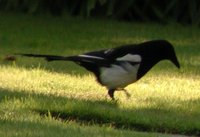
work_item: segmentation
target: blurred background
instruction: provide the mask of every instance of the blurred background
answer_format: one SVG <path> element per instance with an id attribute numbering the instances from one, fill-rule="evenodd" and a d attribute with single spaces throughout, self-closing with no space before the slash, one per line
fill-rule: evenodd
<path id="1" fill-rule="evenodd" d="M 28 14 L 38 14 L 45 13 L 50 14 L 54 16 L 61 16 L 66 14 L 74 16 L 80 16 L 86 18 L 92 18 L 90 17 L 99 18 L 107 18 L 116 20 L 135 21 L 149 21 L 165 23 L 173 22 L 177 22 L 185 24 L 200 25 L 200 1 L 198 0 L 156 0 L 124 0 L 126 1 L 118 0 L 0 0 L 0 10 L 8 12 L 20 12 Z"/>

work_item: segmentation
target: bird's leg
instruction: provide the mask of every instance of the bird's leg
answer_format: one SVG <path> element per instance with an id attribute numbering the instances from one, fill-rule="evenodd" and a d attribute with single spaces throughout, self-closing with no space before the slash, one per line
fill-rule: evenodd
<path id="1" fill-rule="evenodd" d="M 115 89 L 109 89 L 108 92 L 109 97 L 110 96 L 113 101 L 114 99 L 114 95 Z"/>
<path id="2" fill-rule="evenodd" d="M 120 89 L 123 90 L 127 98 L 130 98 L 131 94 L 129 93 L 128 92 L 126 89 Z"/>

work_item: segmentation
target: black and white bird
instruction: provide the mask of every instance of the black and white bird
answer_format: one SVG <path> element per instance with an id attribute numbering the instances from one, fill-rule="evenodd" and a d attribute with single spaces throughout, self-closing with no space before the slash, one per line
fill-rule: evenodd
<path id="1" fill-rule="evenodd" d="M 168 41 L 164 40 L 153 40 L 142 43 L 138 44 L 134 44 L 124 45 L 119 47 L 103 50 L 90 52 L 78 55 L 72 56 L 57 56 L 51 55 L 29 54 L 21 54 L 19 55 L 30 57 L 35 57 L 44 58 L 48 61 L 54 61 L 58 60 L 65 61 L 72 61 L 85 68 L 89 71 L 93 72 L 97 79 L 97 81 L 108 89 L 108 95 L 114 100 L 114 92 L 117 90 L 125 90 L 124 88 L 128 85 L 135 82 L 145 75 L 155 64 L 162 60 L 168 60 L 172 62 L 176 67 L 180 68 L 180 65 L 177 59 L 173 46 Z"/>

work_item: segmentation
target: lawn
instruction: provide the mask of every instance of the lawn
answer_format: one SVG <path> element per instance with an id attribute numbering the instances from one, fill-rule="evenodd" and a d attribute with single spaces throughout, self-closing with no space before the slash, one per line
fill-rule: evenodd
<path id="1" fill-rule="evenodd" d="M 200 47 L 200 28 L 193 26 L 188 26 L 171 23 L 173 24 L 164 25 L 153 23 L 137 23 L 121 22 L 106 20 L 74 18 L 66 16 L 60 17 L 53 17 L 46 15 L 40 15 L 34 16 L 18 14 L 0 13 L 0 126 L 0 136 L 10 137 L 15 136 L 23 137 L 48 136 L 58 137 L 63 136 L 125 136 L 148 137 L 150 136 L 169 137 L 175 134 L 196 136 L 200 136 Z M 4 58 L 15 53 L 36 53 L 60 55 L 72 55 L 94 50 L 109 48 L 125 44 L 138 43 L 153 39 L 165 39 L 171 42 L 174 46 L 181 65 L 181 69 L 174 68 L 174 65 L 167 61 L 163 61 L 158 64 L 146 75 L 138 82 L 127 87 L 131 97 L 127 99 L 123 92 L 116 92 L 116 97 L 117 101 L 112 101 L 108 98 L 106 89 L 98 84 L 92 74 L 87 72 L 86 70 L 70 62 L 54 62 L 48 63 L 41 59 L 37 59 L 17 57 L 16 61 L 5 61 Z"/>

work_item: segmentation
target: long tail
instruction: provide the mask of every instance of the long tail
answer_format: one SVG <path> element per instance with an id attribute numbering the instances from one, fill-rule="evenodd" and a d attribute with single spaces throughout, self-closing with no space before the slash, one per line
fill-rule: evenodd
<path id="1" fill-rule="evenodd" d="M 87 63 L 98 64 L 107 65 L 108 63 L 108 61 L 106 59 L 98 57 L 84 55 L 72 56 L 63 56 L 49 55 L 33 54 L 14 54 L 17 55 L 29 57 L 44 58 L 48 61 L 54 61 L 58 60 L 63 61 L 61 60 L 65 61 L 69 61 L 78 62 L 76 63 L 81 62 L 79 63 L 83 62 L 82 63 L 84 62 Z"/>
<path id="2" fill-rule="evenodd" d="M 44 58 L 48 61 L 61 60 L 70 60 L 69 57 L 60 56 L 52 55 L 47 55 L 33 54 L 16 54 L 14 55 L 19 55 L 29 57 L 43 58 Z"/>

